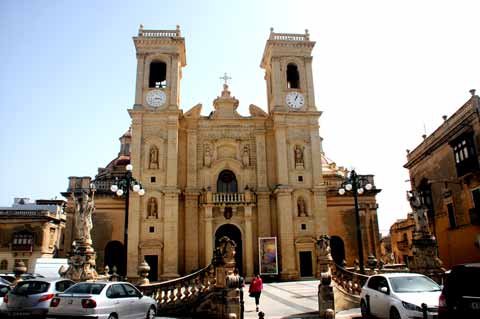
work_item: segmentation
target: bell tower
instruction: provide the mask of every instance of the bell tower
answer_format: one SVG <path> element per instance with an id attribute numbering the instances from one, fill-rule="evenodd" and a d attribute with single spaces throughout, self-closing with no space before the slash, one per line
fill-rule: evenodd
<path id="1" fill-rule="evenodd" d="M 311 53 L 314 46 L 315 42 L 309 40 L 309 34 L 307 29 L 304 34 L 278 33 L 274 33 L 272 28 L 265 47 L 261 63 L 261 67 L 265 70 L 265 77 L 267 88 L 268 107 L 270 112 L 278 111 L 283 112 L 316 111 L 312 70 L 312 57 Z"/>
<path id="2" fill-rule="evenodd" d="M 180 82 L 182 75 L 182 69 L 186 64 L 185 43 L 178 25 L 175 30 L 145 30 L 141 24 L 137 36 L 133 38 L 136 50 L 137 60 L 136 92 L 134 109 L 143 108 L 157 110 L 178 110 L 180 102 Z"/>

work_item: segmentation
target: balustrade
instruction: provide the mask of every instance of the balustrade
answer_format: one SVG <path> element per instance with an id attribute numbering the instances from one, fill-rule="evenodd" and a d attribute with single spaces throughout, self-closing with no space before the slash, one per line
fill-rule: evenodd
<path id="1" fill-rule="evenodd" d="M 369 276 L 353 272 L 346 269 L 336 264 L 335 265 L 333 275 L 333 280 L 340 286 L 349 293 L 355 295 L 360 295 L 361 289 L 366 282 Z"/>
<path id="2" fill-rule="evenodd" d="M 180 37 L 180 30 L 146 30 L 140 29 L 139 34 L 139 36 L 146 37 L 166 38 L 171 38 Z"/>
<path id="3" fill-rule="evenodd" d="M 197 297 L 213 289 L 215 284 L 214 267 L 210 265 L 187 276 L 167 281 L 142 285 L 138 287 L 142 292 L 143 294 L 151 297 L 157 301 L 158 312 L 160 313 L 164 310 L 169 308 L 178 307 L 179 305 L 188 306 L 188 301 L 193 301 L 197 299 Z"/>

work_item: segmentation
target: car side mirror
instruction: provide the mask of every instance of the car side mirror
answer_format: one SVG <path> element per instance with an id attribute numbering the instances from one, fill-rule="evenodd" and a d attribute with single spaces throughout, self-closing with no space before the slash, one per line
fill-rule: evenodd
<path id="1" fill-rule="evenodd" d="M 388 288 L 386 287 L 380 287 L 380 290 L 382 293 L 389 294 Z"/>

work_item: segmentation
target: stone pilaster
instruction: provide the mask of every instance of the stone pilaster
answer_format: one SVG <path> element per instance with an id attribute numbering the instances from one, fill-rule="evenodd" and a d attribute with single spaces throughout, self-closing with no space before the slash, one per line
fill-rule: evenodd
<path id="1" fill-rule="evenodd" d="M 318 237 L 320 235 L 329 233 L 328 228 L 328 219 L 327 202 L 326 187 L 322 186 L 314 189 L 313 192 L 313 204 L 314 202 L 313 210 L 313 214 L 315 225 L 315 237 Z"/>
<path id="2" fill-rule="evenodd" d="M 189 129 L 187 132 L 187 188 L 197 188 L 197 134 L 197 130 Z"/>
<path id="3" fill-rule="evenodd" d="M 244 207 L 245 211 L 245 239 L 246 243 L 245 247 L 246 257 L 246 278 L 253 278 L 254 273 L 253 272 L 253 267 L 254 263 L 253 258 L 253 249 L 254 245 L 253 241 L 252 218 L 252 205 L 247 205 Z"/>
<path id="4" fill-rule="evenodd" d="M 164 263 L 164 272 L 162 276 L 164 278 L 174 278 L 179 276 L 178 271 L 178 243 L 179 239 L 178 235 L 178 231 L 179 191 L 171 191 L 165 192 L 164 231 L 164 257 L 163 255 Z"/>
<path id="5" fill-rule="evenodd" d="M 213 207 L 208 205 L 205 208 L 205 261 L 205 265 L 209 265 L 211 263 L 213 255 L 213 216 L 212 218 L 213 212 Z"/>
<path id="6" fill-rule="evenodd" d="M 280 246 L 281 274 L 280 275 L 281 279 L 286 280 L 294 279 L 298 278 L 298 271 L 296 270 L 295 263 L 294 235 L 292 211 L 291 189 L 276 189 L 278 221 L 278 234 Z"/>
<path id="7" fill-rule="evenodd" d="M 178 176 L 178 114 L 168 116 L 168 122 L 167 126 L 168 131 L 167 150 L 167 168 L 166 175 L 167 173 L 166 185 L 167 187 L 176 188 L 178 181 L 177 182 Z"/>
<path id="8" fill-rule="evenodd" d="M 257 187 L 260 189 L 267 187 L 267 179 L 266 152 L 266 148 L 265 131 L 257 131 L 255 136 L 256 146 L 256 153 L 257 157 L 256 161 L 257 175 Z"/>
<path id="9" fill-rule="evenodd" d="M 145 59 L 145 54 L 141 53 L 137 53 L 137 75 L 136 82 L 135 101 L 135 105 L 141 105 L 143 101 L 143 87 L 144 81 Z"/>
<path id="10" fill-rule="evenodd" d="M 277 183 L 281 185 L 289 185 L 288 174 L 288 159 L 287 154 L 288 150 L 286 140 L 287 142 L 286 129 L 286 125 L 283 123 L 276 123 L 274 129 L 276 148 L 276 155 L 277 163 L 276 161 L 277 175 Z"/>
<path id="11" fill-rule="evenodd" d="M 188 274 L 194 269 L 198 269 L 199 265 L 199 257 L 198 253 L 199 249 L 198 244 L 199 240 L 198 235 L 199 222 L 198 217 L 198 199 L 199 193 L 193 192 L 187 192 L 185 195 L 185 269 Z"/>
<path id="12" fill-rule="evenodd" d="M 314 187 L 322 186 L 324 182 L 322 173 L 321 152 L 321 139 L 319 135 L 319 126 L 315 126 L 310 129 L 310 141 L 311 149 L 312 155 L 311 153 L 312 165 L 312 182 Z"/>
<path id="13" fill-rule="evenodd" d="M 305 58 L 305 77 L 307 89 L 307 97 L 309 110 L 313 110 L 312 111 L 316 110 L 315 103 L 314 84 L 313 80 L 312 63 L 312 57 L 310 56 Z"/>
<path id="14" fill-rule="evenodd" d="M 266 192 L 262 192 L 258 191 L 257 194 L 257 213 L 258 237 L 267 237 L 271 236 L 272 232 L 271 220 L 270 199 L 270 192 L 264 191 Z"/>

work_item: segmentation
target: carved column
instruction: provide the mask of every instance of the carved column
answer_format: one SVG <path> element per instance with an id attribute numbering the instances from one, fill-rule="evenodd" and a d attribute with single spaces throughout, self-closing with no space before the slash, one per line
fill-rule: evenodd
<path id="1" fill-rule="evenodd" d="M 193 270 L 199 267 L 198 251 L 199 249 L 198 244 L 199 240 L 198 235 L 198 229 L 199 225 L 198 220 L 198 199 L 199 193 L 195 192 L 187 192 L 185 195 L 185 269 L 188 274 Z"/>
<path id="2" fill-rule="evenodd" d="M 212 216 L 213 212 L 213 207 L 211 206 L 205 206 L 205 265 L 209 265 L 211 262 L 213 255 L 213 226 L 212 224 L 213 220 Z"/>
<path id="3" fill-rule="evenodd" d="M 245 211 L 245 239 L 246 243 L 245 247 L 246 257 L 246 278 L 252 278 L 254 274 L 253 273 L 253 268 L 254 264 L 253 257 L 253 249 L 254 245 L 253 241 L 252 218 L 252 205 L 247 205 L 244 207 Z"/>
<path id="4" fill-rule="evenodd" d="M 174 278 L 179 276 L 178 271 L 178 240 L 179 242 L 178 233 L 178 209 L 179 211 L 178 203 L 179 191 L 169 191 L 165 193 L 164 230 L 164 254 L 163 258 L 164 262 L 164 272 L 162 277 L 167 278 Z"/>
<path id="5" fill-rule="evenodd" d="M 296 270 L 295 263 L 296 256 L 294 246 L 294 234 L 291 201 L 291 189 L 276 189 L 277 202 L 278 224 L 278 237 L 280 245 L 281 271 L 280 276 L 282 280 L 296 279 L 298 276 L 298 271 Z"/>

